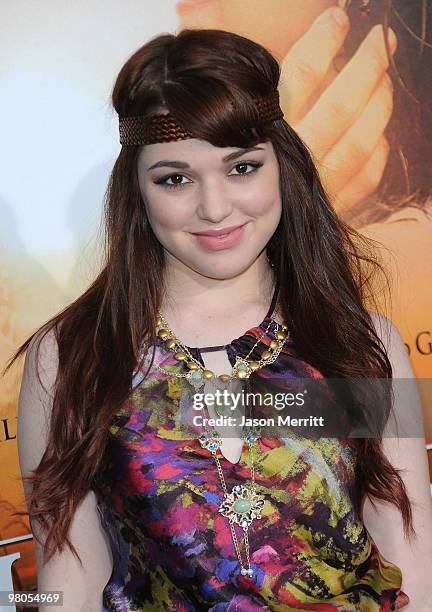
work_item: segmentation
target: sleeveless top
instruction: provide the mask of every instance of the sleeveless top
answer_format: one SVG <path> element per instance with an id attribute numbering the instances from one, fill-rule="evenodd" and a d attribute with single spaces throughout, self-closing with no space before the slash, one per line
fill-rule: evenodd
<path id="1" fill-rule="evenodd" d="M 410 598 L 401 590 L 402 578 L 400 569 L 382 556 L 367 529 L 355 512 L 353 503 L 356 453 L 348 439 L 322 438 L 314 440 L 293 436 L 280 439 L 260 437 L 255 448 L 255 479 L 265 497 L 262 518 L 253 522 L 249 531 L 252 577 L 242 575 L 226 517 L 217 512 L 223 496 L 214 458 L 193 433 L 186 433 L 179 423 L 179 411 L 188 395 L 184 393 L 188 381 L 157 370 L 155 364 L 174 373 L 184 369 L 158 338 L 153 348 L 153 363 L 146 377 L 151 358 L 147 356 L 143 367 L 135 371 L 131 396 L 112 419 L 104 459 L 95 490 L 101 523 L 108 537 L 113 559 L 112 573 L 103 591 L 103 612 L 168 611 L 254 612 L 259 610 L 340 612 L 387 611 L 402 608 L 408 604 Z M 275 362 L 253 372 L 249 380 L 270 380 L 283 389 L 284 381 L 299 377 L 324 378 L 321 373 L 297 355 L 293 339 L 289 337 Z M 276 300 L 276 292 L 264 321 L 223 347 L 190 348 L 191 354 L 204 365 L 200 352 L 225 348 L 230 362 L 234 366 L 236 355 L 246 355 L 271 322 L 270 328 L 250 357 L 257 359 L 275 335 L 276 324 L 271 319 Z M 235 464 L 218 454 L 228 490 L 250 478 L 249 452 L 245 442 L 239 462 Z M 244 532 L 235 524 L 239 543 Z"/>

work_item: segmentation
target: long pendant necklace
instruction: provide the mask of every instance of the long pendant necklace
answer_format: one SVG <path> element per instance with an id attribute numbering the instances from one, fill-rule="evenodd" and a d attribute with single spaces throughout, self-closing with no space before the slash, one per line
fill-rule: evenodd
<path id="1" fill-rule="evenodd" d="M 229 494 L 218 453 L 222 444 L 222 440 L 218 431 L 206 432 L 199 437 L 199 441 L 202 447 L 210 451 L 214 458 L 224 496 L 223 500 L 219 506 L 218 512 L 228 519 L 233 542 L 239 562 L 242 575 L 252 577 L 253 573 L 251 562 L 249 538 L 248 532 L 251 525 L 255 519 L 260 519 L 265 500 L 264 496 L 257 491 L 255 480 L 255 473 L 253 449 L 256 441 L 260 435 L 260 427 L 254 427 L 245 431 L 242 437 L 249 446 L 251 478 L 249 484 L 235 484 Z M 235 529 L 234 524 L 238 524 L 243 530 L 244 534 L 242 544 L 239 543 Z M 242 547 L 245 551 L 246 563 L 242 560 Z"/>
<path id="2" fill-rule="evenodd" d="M 260 427 L 249 427 L 244 430 L 242 438 L 248 446 L 250 461 L 250 481 L 246 484 L 236 484 L 229 493 L 218 454 L 221 454 L 222 439 L 220 433 L 216 430 L 210 430 L 206 427 L 205 432 L 200 435 L 198 439 L 202 447 L 210 451 L 215 461 L 224 497 L 218 508 L 218 512 L 228 519 L 229 525 L 234 546 L 239 562 L 242 576 L 252 577 L 253 573 L 251 565 L 249 538 L 249 529 L 255 519 L 260 519 L 265 501 L 264 495 L 258 492 L 255 480 L 254 446 L 260 436 Z M 230 374 L 222 374 L 217 377 L 213 372 L 202 365 L 191 353 L 188 347 L 177 338 L 168 325 L 162 314 L 158 312 L 157 325 L 157 335 L 163 342 L 163 347 L 173 352 L 177 361 L 186 364 L 188 372 L 173 372 L 156 365 L 157 369 L 171 376 L 187 379 L 195 389 L 201 388 L 206 382 L 218 378 L 221 383 L 225 384 L 235 379 L 248 379 L 253 372 L 275 361 L 279 355 L 290 334 L 285 323 L 279 324 L 272 318 L 266 328 L 245 357 L 236 356 L 236 360 Z M 249 359 L 255 348 L 268 332 L 273 321 L 276 325 L 275 339 L 271 340 L 267 349 L 262 352 L 259 361 Z M 244 530 L 243 541 L 239 543 L 235 529 L 234 524 L 238 525 Z M 246 559 L 244 564 L 242 557 L 242 548 L 244 548 Z"/>

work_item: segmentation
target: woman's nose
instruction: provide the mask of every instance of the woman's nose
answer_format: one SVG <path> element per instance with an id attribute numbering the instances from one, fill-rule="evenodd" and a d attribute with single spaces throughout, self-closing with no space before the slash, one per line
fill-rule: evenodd
<path id="1" fill-rule="evenodd" d="M 199 199 L 199 203 L 197 209 L 197 213 L 200 218 L 210 221 L 214 223 L 218 223 L 230 215 L 233 209 L 232 200 L 227 192 L 216 182 L 201 188 L 198 195 Z"/>

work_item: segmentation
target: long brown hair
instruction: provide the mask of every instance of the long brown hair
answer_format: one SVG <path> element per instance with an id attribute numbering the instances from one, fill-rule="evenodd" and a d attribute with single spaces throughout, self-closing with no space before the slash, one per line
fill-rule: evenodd
<path id="1" fill-rule="evenodd" d="M 280 306 L 300 354 L 326 376 L 344 378 L 372 377 L 391 378 L 392 368 L 365 304 L 373 297 L 371 269 L 382 268 L 366 250 L 372 245 L 338 218 L 324 190 L 310 152 L 293 129 L 283 119 L 259 126 L 252 97 L 270 94 L 279 84 L 280 66 L 271 54 L 259 44 L 230 32 L 206 29 L 159 35 L 137 50 L 120 70 L 112 92 L 112 103 L 119 116 L 147 114 L 166 108 L 197 137 L 219 147 L 230 146 L 248 147 L 270 139 L 280 165 L 280 184 L 283 210 L 281 220 L 267 247 L 280 288 Z M 37 468 L 27 480 L 33 484 L 28 512 L 47 532 L 44 551 L 46 560 L 66 545 L 80 558 L 68 537 L 71 520 L 80 501 L 95 484 L 103 458 L 110 420 L 131 394 L 132 371 L 137 367 L 140 343 L 149 348 L 155 340 L 156 319 L 164 291 L 164 250 L 149 226 L 137 176 L 138 146 L 123 146 L 112 170 L 105 198 L 106 245 L 104 266 L 95 280 L 83 294 L 39 329 L 36 345 L 52 329 L 58 345 L 58 366 L 47 447 Z M 356 506 L 359 513 L 365 494 L 396 505 L 402 513 L 405 533 L 413 529 L 410 503 L 401 477 L 384 456 L 378 439 L 356 438 L 358 465 Z M 18 349 L 8 367 L 27 349 L 34 333 Z"/>

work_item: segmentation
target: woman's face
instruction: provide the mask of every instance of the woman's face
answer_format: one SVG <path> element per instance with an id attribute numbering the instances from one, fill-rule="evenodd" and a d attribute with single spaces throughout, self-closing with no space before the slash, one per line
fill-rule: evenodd
<path id="1" fill-rule="evenodd" d="M 186 267 L 203 276 L 218 279 L 233 278 L 247 269 L 263 251 L 278 225 L 281 214 L 281 201 L 279 185 L 279 165 L 271 142 L 260 143 L 250 150 L 236 147 L 215 147 L 206 141 L 197 139 L 186 139 L 179 141 L 152 144 L 143 146 L 138 159 L 138 175 L 140 188 L 149 222 L 156 236 L 165 249 L 168 263 L 176 269 Z M 240 228 L 219 237 L 205 235 L 201 233 L 236 227 Z"/>

